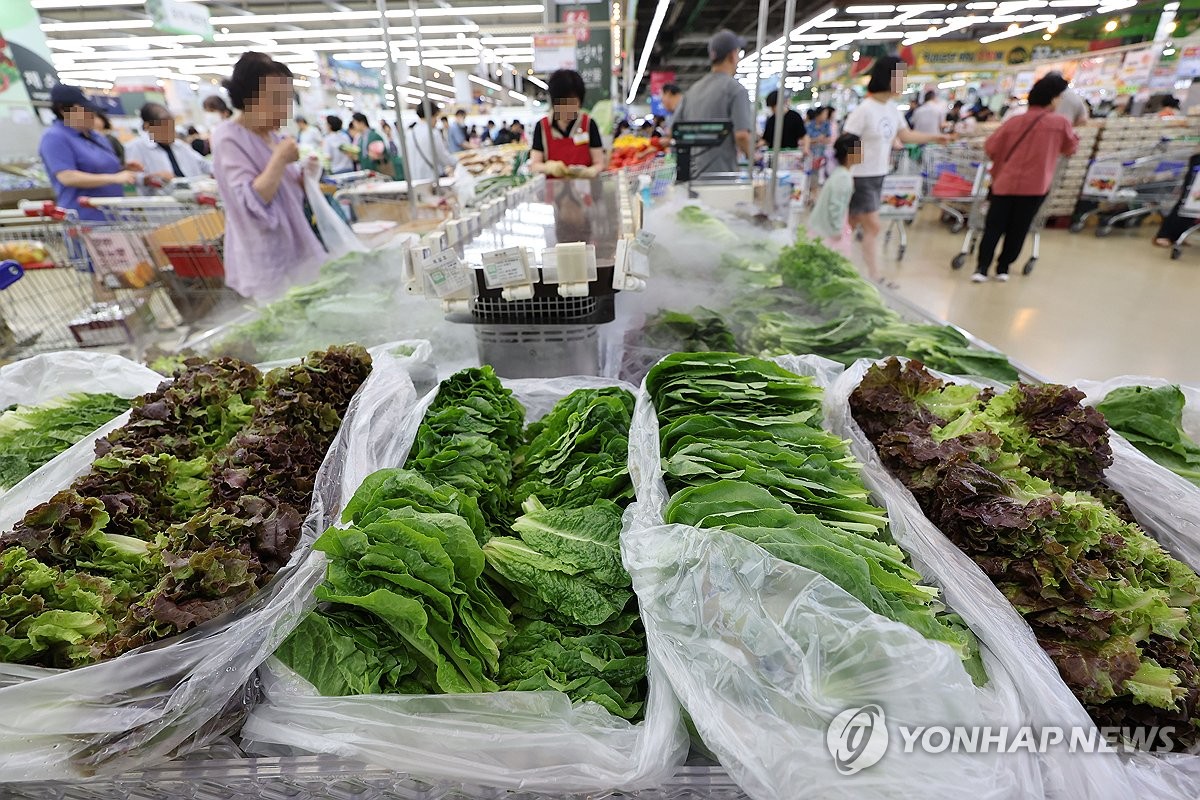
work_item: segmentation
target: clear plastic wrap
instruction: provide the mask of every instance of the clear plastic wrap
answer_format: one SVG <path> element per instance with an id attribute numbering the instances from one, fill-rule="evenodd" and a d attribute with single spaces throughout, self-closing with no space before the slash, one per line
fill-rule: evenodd
<path id="1" fill-rule="evenodd" d="M 1096 725 L 1059 675 L 1058 669 L 1038 643 L 1030 627 L 985 574 L 924 515 L 911 492 L 885 468 L 869 440 L 851 417 L 848 399 L 874 361 L 862 360 L 849 367 L 826 393 L 825 406 L 826 424 L 834 433 L 850 441 L 853 455 L 864 464 L 863 481 L 887 505 L 893 537 L 911 556 L 918 570 L 944 588 L 946 602 L 962 616 L 990 653 L 1009 673 L 1018 677 L 1024 725 L 1092 730 Z M 1193 799 L 1200 795 L 1200 757 L 1184 754 L 1071 753 L 1066 744 L 1049 748 L 1041 756 L 1047 796 L 1082 799 L 1143 797 Z M 1150 467 L 1165 473 L 1122 441 L 1117 443 L 1132 452 L 1116 452 L 1117 461 L 1126 463 L 1130 472 L 1148 476 Z M 1147 519 L 1147 530 L 1169 548 L 1184 535 L 1178 528 L 1169 531 Z M 941 379 L 983 387 L 987 383 L 933 372 Z M 1176 551 L 1191 567 L 1197 567 L 1186 554 Z M 1127 494 L 1131 504 L 1143 505 Z"/>
<path id="2" fill-rule="evenodd" d="M 871 611 L 837 585 L 812 570 L 774 558 L 758 546 L 728 533 L 660 523 L 667 494 L 660 464 L 658 422 L 644 385 L 639 395 L 631 439 L 631 465 L 639 502 L 627 512 L 621 547 L 637 593 L 651 653 L 664 665 L 668 678 L 703 739 L 742 788 L 757 800 L 811 797 L 1035 798 L 1042 796 L 1042 779 L 1032 755 L 903 752 L 899 726 L 1012 726 L 1022 717 L 1016 689 L 1022 673 L 1010 671 L 985 648 L 983 655 L 991 682 L 976 689 L 952 649 Z M 875 704 L 884 708 L 891 746 L 881 761 L 850 776 L 840 773 L 825 739 L 831 723 L 842 711 Z M 783 367 L 829 383 L 842 369 L 826 359 L 808 356 L 776 359 Z"/>
<path id="3" fill-rule="evenodd" d="M 242 728 L 243 745 L 250 751 L 268 752 L 278 744 L 309 753 L 328 753 L 381 765 L 427 779 L 518 790 L 559 793 L 649 789 L 666 782 L 686 757 L 687 741 L 677 700 L 662 675 L 662 667 L 651 657 L 648 669 L 649 690 L 644 721 L 634 726 L 593 704 L 573 705 L 565 694 L 543 691 L 453 695 L 370 695 L 321 698 L 310 684 L 272 658 L 260 671 L 265 696 Z M 610 386 L 634 387 L 611 380 L 586 377 L 503 381 L 525 408 L 530 423 L 545 415 L 555 403 L 576 389 Z M 425 412 L 437 394 L 431 391 L 399 425 L 383 424 L 376 427 L 375 468 L 403 465 Z"/>
<path id="4" fill-rule="evenodd" d="M 343 479 L 357 470 L 351 454 L 360 452 L 360 439 L 381 413 L 400 414 L 417 400 L 409 377 L 384 346 L 373 350 L 374 367 L 348 408 L 341 427 L 317 475 L 312 505 L 301 538 L 289 562 L 260 593 L 229 616 L 106 662 L 69 671 L 0 663 L 0 706 L 5 712 L 0 724 L 0 782 L 64 779 L 93 774 L 116 774 L 159 762 L 215 739 L 241 718 L 257 694 L 253 673 L 297 623 L 311 603 L 312 588 L 323 578 L 324 555 L 309 553 L 309 544 L 336 518 L 347 495 Z M 50 469 L 56 479 L 86 470 L 93 454 L 77 447 L 70 450 L 73 470 L 52 462 L 34 475 L 43 491 L 36 503 L 60 487 L 39 474 Z"/>

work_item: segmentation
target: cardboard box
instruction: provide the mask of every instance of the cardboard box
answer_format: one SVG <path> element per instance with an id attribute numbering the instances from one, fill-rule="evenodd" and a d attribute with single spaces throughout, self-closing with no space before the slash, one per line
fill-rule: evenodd
<path id="1" fill-rule="evenodd" d="M 217 209 L 207 210 L 162 226 L 146 234 L 146 239 L 156 263 L 160 269 L 168 267 L 170 263 L 162 248 L 166 246 L 179 246 L 209 244 L 216 242 L 224 236 L 225 224 L 223 212 Z"/>

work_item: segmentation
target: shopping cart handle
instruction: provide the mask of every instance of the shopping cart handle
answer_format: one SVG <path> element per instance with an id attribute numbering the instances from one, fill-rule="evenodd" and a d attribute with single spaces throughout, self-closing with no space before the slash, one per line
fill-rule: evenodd
<path id="1" fill-rule="evenodd" d="M 67 214 L 67 210 L 57 207 L 53 201 L 37 201 L 23 200 L 18 203 L 18 208 L 25 216 L 34 217 L 47 217 L 59 220 L 64 219 Z"/>

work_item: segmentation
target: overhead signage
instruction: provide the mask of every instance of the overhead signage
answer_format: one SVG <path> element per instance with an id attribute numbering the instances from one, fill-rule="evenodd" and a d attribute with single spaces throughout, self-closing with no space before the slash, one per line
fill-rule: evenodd
<path id="1" fill-rule="evenodd" d="M 903 48 L 900 54 L 910 65 L 910 71 L 937 74 L 976 70 L 996 70 L 1004 67 L 1036 61 L 1066 58 L 1088 52 L 1090 48 L 1090 42 L 1083 40 L 1053 40 L 1049 42 L 1031 38 L 1016 38 L 983 45 L 976 41 L 951 42 L 947 41 L 926 42 Z"/>
<path id="2" fill-rule="evenodd" d="M 213 41 L 213 31 L 208 7 L 200 3 L 183 0 L 146 0 L 146 9 L 154 23 L 154 27 L 159 31 L 170 34 L 198 35 L 207 41 Z"/>
<path id="3" fill-rule="evenodd" d="M 569 34 L 544 34 L 533 36 L 533 69 L 537 72 L 550 72 L 560 69 L 576 69 L 577 64 L 576 49 L 576 40 L 574 36 Z"/>

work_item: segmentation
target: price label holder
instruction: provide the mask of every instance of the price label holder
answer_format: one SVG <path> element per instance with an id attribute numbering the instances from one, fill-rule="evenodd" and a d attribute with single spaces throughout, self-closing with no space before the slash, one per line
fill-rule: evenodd
<path id="1" fill-rule="evenodd" d="M 456 252 L 452 250 L 444 250 L 428 259 L 423 266 L 426 294 L 444 300 L 471 295 L 475 286 L 473 270 L 463 265 Z"/>
<path id="2" fill-rule="evenodd" d="M 534 279 L 530 263 L 529 251 L 522 247 L 510 247 L 485 253 L 482 257 L 485 285 L 490 289 L 503 289 L 523 285 L 532 284 Z"/>
<path id="3" fill-rule="evenodd" d="M 558 295 L 565 297 L 587 296 L 589 292 L 589 283 L 597 280 L 597 270 L 594 245 L 579 242 L 575 243 L 562 243 L 543 251 L 542 282 L 546 284 L 558 284 Z"/>

